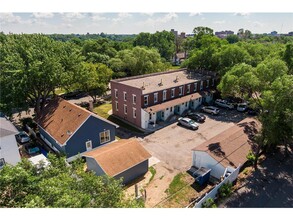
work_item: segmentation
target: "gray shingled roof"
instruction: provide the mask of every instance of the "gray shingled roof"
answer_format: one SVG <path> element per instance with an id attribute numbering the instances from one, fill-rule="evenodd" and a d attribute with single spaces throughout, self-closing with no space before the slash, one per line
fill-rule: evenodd
<path id="1" fill-rule="evenodd" d="M 4 137 L 10 135 L 19 133 L 19 132 L 15 127 L 10 121 L 3 117 L 0 117 L 0 137 Z"/>

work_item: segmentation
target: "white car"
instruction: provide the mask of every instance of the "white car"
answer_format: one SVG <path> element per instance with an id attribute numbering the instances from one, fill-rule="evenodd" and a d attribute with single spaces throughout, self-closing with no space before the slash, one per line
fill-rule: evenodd
<path id="1" fill-rule="evenodd" d="M 186 127 L 190 128 L 194 130 L 198 129 L 199 125 L 193 120 L 189 118 L 185 118 L 181 117 L 178 119 L 179 124 L 180 124 Z"/>
<path id="2" fill-rule="evenodd" d="M 16 135 L 16 137 L 17 141 L 21 144 L 28 142 L 31 140 L 29 136 L 26 132 L 22 131 L 20 133 Z"/>
<path id="3" fill-rule="evenodd" d="M 219 113 L 219 109 L 213 106 L 203 106 L 201 110 L 201 111 L 212 114 L 213 115 L 218 115 Z"/>
<path id="4" fill-rule="evenodd" d="M 245 112 L 247 109 L 248 108 L 247 103 L 241 103 L 237 105 L 237 111 L 241 112 Z"/>
<path id="5" fill-rule="evenodd" d="M 220 99 L 216 99 L 215 102 L 216 105 L 221 107 L 229 109 L 233 109 L 234 107 L 234 105 L 225 100 Z"/>

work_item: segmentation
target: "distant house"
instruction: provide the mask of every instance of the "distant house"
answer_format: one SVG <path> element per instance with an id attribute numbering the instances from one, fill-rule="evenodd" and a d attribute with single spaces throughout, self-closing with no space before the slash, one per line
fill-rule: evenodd
<path id="1" fill-rule="evenodd" d="M 198 168 L 203 167 L 211 169 L 211 175 L 219 179 L 225 175 L 226 169 L 232 171 L 236 169 L 239 165 L 241 166 L 247 161 L 246 157 L 251 149 L 252 151 L 254 146 L 252 139 L 257 132 L 259 128 L 259 124 L 255 120 L 251 119 L 245 119 L 232 127 L 219 134 L 213 138 L 194 148 L 192 154 L 192 166 Z"/>
<path id="2" fill-rule="evenodd" d="M 115 131 L 118 126 L 115 124 L 87 110 L 69 102 L 59 97 L 57 97 L 49 102 L 45 107 L 41 113 L 36 119 L 39 129 L 41 138 L 55 151 L 65 153 L 68 161 L 72 160 L 80 153 L 86 152 L 115 140 Z"/>
<path id="3" fill-rule="evenodd" d="M 16 165 L 19 161 L 20 163 L 21 159 L 16 140 L 15 135 L 19 133 L 18 131 L 12 123 L 4 117 L 0 117 L 0 170 L 5 164 Z"/>
<path id="4" fill-rule="evenodd" d="M 98 175 L 107 175 L 118 179 L 122 177 L 123 179 L 123 184 L 126 184 L 143 175 L 148 171 L 148 160 L 151 156 L 142 146 L 136 139 L 129 139 L 125 140 L 121 140 L 108 144 L 105 146 L 83 154 L 86 159 L 87 166 L 88 170 L 92 170 Z"/>

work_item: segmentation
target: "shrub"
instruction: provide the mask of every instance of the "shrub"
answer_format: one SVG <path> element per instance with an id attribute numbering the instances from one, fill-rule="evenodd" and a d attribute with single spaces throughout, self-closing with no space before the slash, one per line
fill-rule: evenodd
<path id="1" fill-rule="evenodd" d="M 232 191 L 232 183 L 228 183 L 230 182 L 224 184 L 219 188 L 218 192 L 219 196 L 219 198 L 225 198 L 231 195 Z"/>
<path id="2" fill-rule="evenodd" d="M 212 198 L 208 198 L 202 205 L 202 208 L 217 208 L 217 206 Z"/>
<path id="3" fill-rule="evenodd" d="M 250 150 L 247 156 L 246 157 L 251 165 L 252 164 L 255 162 L 256 158 L 255 154 Z"/>

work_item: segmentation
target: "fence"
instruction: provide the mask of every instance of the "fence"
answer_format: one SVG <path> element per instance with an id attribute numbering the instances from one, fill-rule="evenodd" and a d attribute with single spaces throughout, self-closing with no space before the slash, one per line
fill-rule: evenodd
<path id="1" fill-rule="evenodd" d="M 239 165 L 235 170 L 231 172 L 231 174 L 224 178 L 224 180 L 218 184 L 201 199 L 195 204 L 194 208 L 201 208 L 203 203 L 209 198 L 215 199 L 216 195 L 217 197 L 218 190 L 222 185 L 228 182 L 232 183 L 233 181 L 237 179 L 241 165 Z M 228 168 L 225 170 L 230 171 L 230 169 Z"/>

